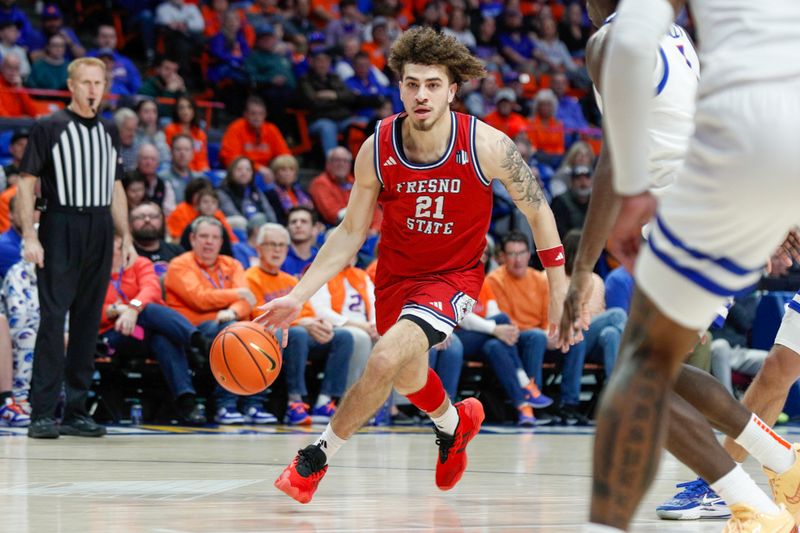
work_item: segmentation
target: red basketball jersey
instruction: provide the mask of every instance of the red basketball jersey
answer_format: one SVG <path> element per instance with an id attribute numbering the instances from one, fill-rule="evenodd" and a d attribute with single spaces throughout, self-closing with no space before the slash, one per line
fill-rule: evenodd
<path id="1" fill-rule="evenodd" d="M 492 206 L 491 181 L 482 173 L 477 159 L 475 143 L 476 118 L 451 111 L 451 135 L 447 150 L 441 160 L 428 164 L 415 164 L 408 161 L 404 155 L 402 144 L 401 125 L 407 114 L 403 113 L 380 120 L 376 126 L 374 160 L 377 176 L 383 187 L 379 197 L 383 210 L 377 279 L 376 284 L 391 278 L 414 278 L 473 270 L 478 264 L 485 246 L 485 236 L 489 228 Z"/>

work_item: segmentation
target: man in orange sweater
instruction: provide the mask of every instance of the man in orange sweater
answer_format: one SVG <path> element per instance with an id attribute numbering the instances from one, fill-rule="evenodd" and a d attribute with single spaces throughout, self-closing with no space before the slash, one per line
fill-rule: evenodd
<path id="1" fill-rule="evenodd" d="M 507 315 L 520 330 L 518 344 L 521 350 L 534 355 L 533 369 L 527 369 L 534 372 L 533 378 L 536 383 L 543 383 L 541 370 L 546 350 L 556 348 L 556 339 L 548 338 L 547 331 L 549 324 L 548 317 L 549 291 L 545 273 L 535 270 L 528 266 L 530 259 L 530 250 L 527 237 L 520 232 L 512 231 L 501 239 L 501 258 L 504 264 L 487 276 L 486 280 L 495 296 L 501 311 Z M 559 416 L 568 424 L 588 424 L 587 418 L 578 411 L 580 400 L 580 384 L 585 356 L 585 342 L 580 342 L 570 347 L 563 360 Z"/>
<path id="2" fill-rule="evenodd" d="M 170 262 L 164 281 L 167 304 L 182 314 L 208 338 L 214 338 L 225 327 L 238 320 L 247 320 L 256 301 L 246 282 L 243 267 L 232 257 L 220 255 L 224 230 L 221 223 L 213 217 L 201 216 L 192 223 L 190 238 L 191 250 L 177 257 Z M 222 424 L 276 422 L 276 418 L 265 411 L 263 393 L 243 398 L 244 417 L 237 408 L 237 397 L 218 385 L 216 391 L 217 412 L 215 418 L 216 422 Z"/>
<path id="3" fill-rule="evenodd" d="M 306 425 L 315 422 L 328 422 L 335 411 L 334 398 L 343 397 L 347 383 L 348 366 L 353 350 L 353 336 L 348 330 L 334 327 L 329 321 L 316 317 L 311 304 L 306 302 L 300 316 L 289 330 L 288 342 L 283 351 L 283 362 L 288 388 L 288 407 L 285 421 L 291 425 Z M 247 281 L 259 305 L 288 294 L 298 282 L 296 278 L 280 270 L 288 252 L 289 232 L 284 226 L 268 222 L 260 228 L 256 242 L 259 255 L 259 265 L 251 267 L 246 272 Z M 323 379 L 315 406 L 309 418 L 307 410 L 309 406 L 303 402 L 303 397 L 308 394 L 305 381 L 306 360 L 310 354 L 314 358 L 327 358 Z M 253 314 L 259 314 L 256 309 Z"/>
<path id="4" fill-rule="evenodd" d="M 219 157 L 222 164 L 226 167 L 237 157 L 244 156 L 251 160 L 257 172 L 261 174 L 267 182 L 273 182 L 273 175 L 268 165 L 274 157 L 291 153 L 285 140 L 279 129 L 273 124 L 266 121 L 267 111 L 263 100 L 256 96 L 251 96 L 247 100 L 243 117 L 232 122 L 223 135 Z"/>

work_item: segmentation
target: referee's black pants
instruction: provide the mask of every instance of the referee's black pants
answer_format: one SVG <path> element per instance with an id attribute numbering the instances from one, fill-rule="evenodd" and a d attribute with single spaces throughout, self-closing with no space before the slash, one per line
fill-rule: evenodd
<path id="1" fill-rule="evenodd" d="M 79 211 L 50 210 L 42 214 L 38 231 L 40 241 L 44 250 L 44 268 L 37 268 L 37 281 L 41 319 L 34 352 L 31 391 L 32 419 L 54 418 L 59 395 L 63 384 L 66 396 L 63 420 L 87 415 L 86 406 L 94 368 L 94 359 L 103 304 L 109 285 L 113 251 L 113 222 L 110 209 Z M 69 340 L 65 358 L 64 329 L 67 311 L 69 311 Z"/>

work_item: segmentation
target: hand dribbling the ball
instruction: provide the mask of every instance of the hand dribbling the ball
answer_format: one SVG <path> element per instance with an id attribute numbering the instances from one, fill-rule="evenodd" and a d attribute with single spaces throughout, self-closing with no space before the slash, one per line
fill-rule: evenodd
<path id="1" fill-rule="evenodd" d="M 282 331 L 281 341 L 282 347 L 286 347 L 288 340 L 288 329 L 290 324 L 299 316 L 303 306 L 303 302 L 290 294 L 266 303 L 257 308 L 264 312 L 253 320 L 273 332 L 279 329 Z"/>

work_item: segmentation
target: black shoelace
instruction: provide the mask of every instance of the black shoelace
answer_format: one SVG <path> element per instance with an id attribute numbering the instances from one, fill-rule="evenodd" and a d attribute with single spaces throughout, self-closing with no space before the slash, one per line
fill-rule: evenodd
<path id="1" fill-rule="evenodd" d="M 322 450 L 317 445 L 310 445 L 305 448 L 298 451 L 297 471 L 302 477 L 307 477 L 321 470 L 325 465 L 326 456 Z"/>
<path id="2" fill-rule="evenodd" d="M 435 429 L 436 437 L 436 443 L 439 448 L 439 457 L 441 463 L 446 463 L 450 451 L 455 442 L 455 437 L 441 432 L 437 429 Z"/>

